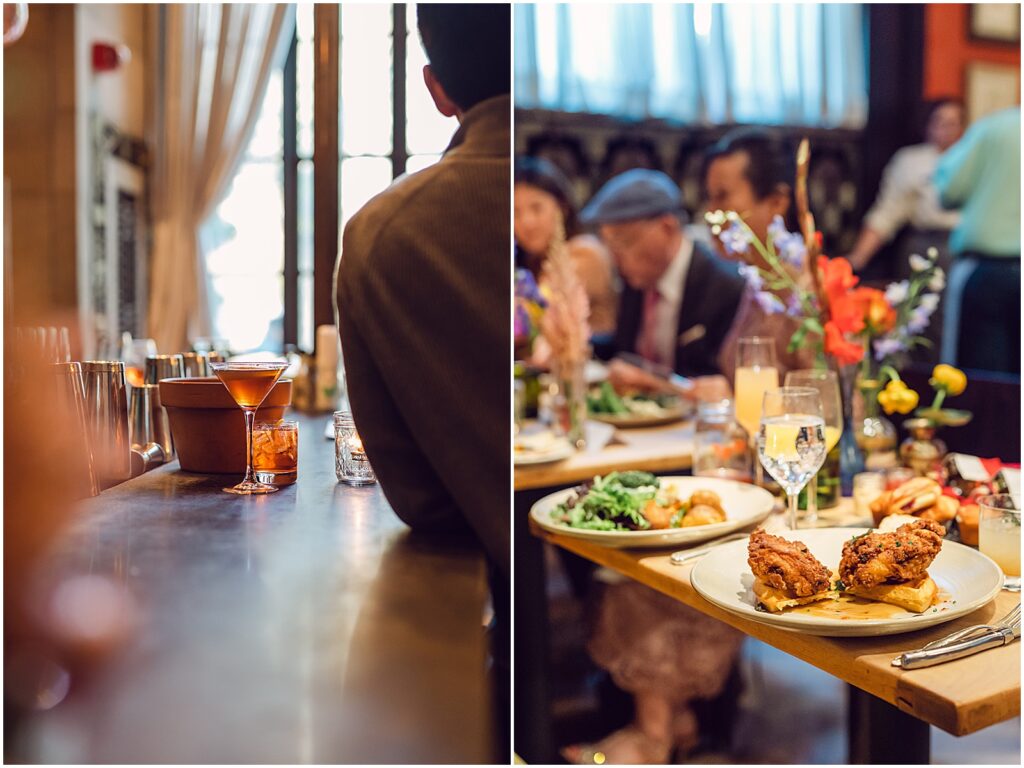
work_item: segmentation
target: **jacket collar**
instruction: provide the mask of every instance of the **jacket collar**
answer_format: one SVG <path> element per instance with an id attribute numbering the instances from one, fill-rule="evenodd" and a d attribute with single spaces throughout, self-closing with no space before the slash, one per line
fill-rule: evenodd
<path id="1" fill-rule="evenodd" d="M 511 151 L 510 132 L 511 106 L 511 96 L 506 94 L 487 99 L 477 104 L 463 114 L 460 126 L 444 154 L 501 156 L 508 157 Z"/>

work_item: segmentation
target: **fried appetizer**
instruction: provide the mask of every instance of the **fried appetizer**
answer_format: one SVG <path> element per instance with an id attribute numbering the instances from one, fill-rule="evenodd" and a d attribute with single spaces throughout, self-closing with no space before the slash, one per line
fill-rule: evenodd
<path id="1" fill-rule="evenodd" d="M 855 595 L 893 604 L 920 613 L 933 603 L 937 595 L 937 587 L 927 574 L 927 569 L 941 549 L 945 529 L 942 525 L 930 520 L 921 519 L 900 526 L 894 532 L 870 533 L 855 537 L 844 544 L 839 573 L 846 590 Z"/>
<path id="2" fill-rule="evenodd" d="M 759 604 L 773 612 L 778 612 L 786 608 L 835 597 L 836 593 L 832 590 L 829 570 L 811 554 L 805 544 L 769 534 L 759 528 L 752 533 L 748 542 L 748 563 L 756 578 L 753 588 Z"/>
<path id="3" fill-rule="evenodd" d="M 720 508 L 713 507 L 706 504 L 695 504 L 691 506 L 682 519 L 682 526 L 686 527 L 710 524 L 723 522 L 727 519 L 724 513 Z"/>

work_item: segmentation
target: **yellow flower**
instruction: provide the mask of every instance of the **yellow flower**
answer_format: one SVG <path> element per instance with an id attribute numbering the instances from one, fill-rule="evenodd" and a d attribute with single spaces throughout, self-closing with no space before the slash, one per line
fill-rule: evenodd
<path id="1" fill-rule="evenodd" d="M 945 390 L 949 395 L 954 396 L 961 394 L 965 390 L 967 383 L 967 378 L 964 372 L 952 366 L 945 364 L 938 364 L 933 370 L 932 377 L 929 382 L 934 388 Z"/>
<path id="2" fill-rule="evenodd" d="M 909 389 L 903 381 L 897 380 L 890 380 L 884 389 L 878 395 L 878 401 L 882 406 L 885 412 L 890 415 L 896 412 L 906 414 L 912 411 L 918 404 L 919 396 L 914 390 Z"/>

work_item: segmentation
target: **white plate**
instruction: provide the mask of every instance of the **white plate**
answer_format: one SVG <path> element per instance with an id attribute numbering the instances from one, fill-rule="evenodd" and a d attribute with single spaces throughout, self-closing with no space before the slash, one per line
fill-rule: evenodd
<path id="1" fill-rule="evenodd" d="M 520 449 L 514 451 L 514 466 L 520 466 L 549 463 L 563 460 L 571 456 L 575 451 L 573 446 L 566 438 L 557 438 L 548 433 L 539 433 L 533 435 L 516 437 L 515 445 Z"/>
<path id="2" fill-rule="evenodd" d="M 659 412 L 649 415 L 626 414 L 588 413 L 588 418 L 621 428 L 630 428 L 649 427 L 669 424 L 680 421 L 692 415 L 694 407 L 685 401 L 681 401 L 674 406 L 661 408 Z"/>
<path id="3" fill-rule="evenodd" d="M 542 528 L 557 533 L 591 541 L 615 548 L 637 547 L 648 548 L 694 544 L 724 535 L 761 521 L 770 514 L 774 504 L 774 497 L 765 490 L 753 485 L 715 478 L 669 476 L 661 478 L 662 485 L 675 485 L 679 496 L 685 499 L 696 490 L 712 490 L 720 496 L 727 517 L 727 521 L 707 525 L 646 531 L 604 531 L 574 528 L 551 519 L 551 512 L 556 506 L 569 498 L 575 492 L 570 489 L 551 494 L 538 501 L 531 509 L 531 516 Z"/>
<path id="4" fill-rule="evenodd" d="M 989 602 L 999 593 L 1003 583 L 1003 573 L 992 560 L 973 549 L 947 540 L 928 570 L 943 596 L 949 595 L 947 600 L 921 614 L 907 612 L 893 617 L 866 619 L 842 619 L 787 612 L 777 614 L 757 611 L 751 585 L 754 579 L 748 564 L 748 540 L 739 540 L 718 546 L 696 564 L 690 574 L 691 584 L 705 599 L 730 612 L 758 622 L 813 635 L 830 636 L 872 636 L 896 634 L 914 631 L 949 621 L 973 611 Z M 864 530 L 857 528 L 824 528 L 781 532 L 783 538 L 801 540 L 828 569 L 838 569 L 843 543 Z"/>

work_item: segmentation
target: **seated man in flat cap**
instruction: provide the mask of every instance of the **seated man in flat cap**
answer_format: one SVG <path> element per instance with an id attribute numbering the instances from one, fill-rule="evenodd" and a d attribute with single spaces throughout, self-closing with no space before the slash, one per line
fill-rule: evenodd
<path id="1" fill-rule="evenodd" d="M 734 319 L 745 284 L 733 266 L 716 255 L 710 248 L 687 237 L 683 227 L 684 214 L 679 189 L 665 173 L 644 169 L 632 169 L 613 178 L 604 185 L 581 213 L 581 222 L 599 227 L 599 235 L 611 252 L 624 283 L 620 299 L 614 346 L 616 353 L 633 352 L 653 364 L 667 368 L 684 377 L 705 377 L 720 374 L 715 357 Z M 610 372 L 614 384 L 642 386 L 649 382 L 640 370 L 616 361 Z"/>

